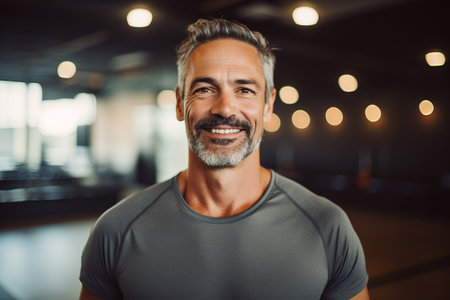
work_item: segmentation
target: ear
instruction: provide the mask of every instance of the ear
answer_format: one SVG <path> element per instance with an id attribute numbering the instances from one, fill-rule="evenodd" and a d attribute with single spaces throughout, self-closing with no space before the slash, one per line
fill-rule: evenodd
<path id="1" fill-rule="evenodd" d="M 268 100 L 264 107 L 264 114 L 263 119 L 264 123 L 266 123 L 270 121 L 272 114 L 273 110 L 274 102 L 276 98 L 276 90 L 274 87 L 271 92 Z"/>
<path id="2" fill-rule="evenodd" d="M 175 88 L 176 98 L 176 114 L 177 120 L 182 121 L 184 120 L 184 107 L 182 98 L 180 94 L 180 91 L 178 87 Z"/>

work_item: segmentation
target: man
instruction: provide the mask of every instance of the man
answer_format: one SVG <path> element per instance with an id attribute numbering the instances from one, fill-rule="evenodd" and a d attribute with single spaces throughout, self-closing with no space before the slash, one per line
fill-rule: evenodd
<path id="1" fill-rule="evenodd" d="M 366 271 L 363 252 L 359 241 L 343 211 L 329 201 L 315 195 L 299 185 L 260 165 L 259 146 L 263 132 L 263 124 L 270 119 L 276 94 L 273 84 L 274 55 L 265 39 L 259 34 L 240 24 L 221 19 L 209 20 L 200 19 L 188 28 L 188 36 L 178 49 L 177 119 L 185 122 L 190 147 L 188 168 L 169 181 L 157 184 L 121 202 L 103 215 L 96 223 L 84 251 L 80 278 L 83 284 L 81 299 L 331 299 L 368 299 Z"/>

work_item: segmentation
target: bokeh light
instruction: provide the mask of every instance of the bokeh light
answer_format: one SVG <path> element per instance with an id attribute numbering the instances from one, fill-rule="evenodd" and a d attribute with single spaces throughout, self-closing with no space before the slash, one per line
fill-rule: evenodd
<path id="1" fill-rule="evenodd" d="M 76 71 L 76 66 L 73 62 L 69 61 L 64 61 L 60 63 L 57 68 L 57 73 L 60 78 L 64 78 L 66 79 L 71 78 L 75 75 Z"/>
<path id="2" fill-rule="evenodd" d="M 341 110 L 339 108 L 335 107 L 331 107 L 326 111 L 325 116 L 326 120 L 329 124 L 333 126 L 337 126 L 341 124 L 343 120 L 343 114 Z"/>
<path id="3" fill-rule="evenodd" d="M 149 26 L 153 18 L 153 16 L 151 12 L 147 9 L 143 8 L 135 8 L 130 11 L 127 15 L 127 22 L 130 27 L 140 28 Z"/>
<path id="4" fill-rule="evenodd" d="M 441 52 L 435 51 L 437 52 L 430 52 L 425 55 L 425 59 L 428 65 L 431 66 L 440 66 L 444 65 L 446 60 L 445 55 Z"/>
<path id="5" fill-rule="evenodd" d="M 427 116 L 432 114 L 434 110 L 434 106 L 432 102 L 428 100 L 424 100 L 420 102 L 419 106 L 419 110 L 423 115 Z"/>
<path id="6" fill-rule="evenodd" d="M 284 86 L 280 89 L 279 94 L 279 96 L 282 102 L 286 104 L 293 104 L 297 102 L 299 98 L 299 94 L 297 90 L 294 87 L 290 86 Z"/>
<path id="7" fill-rule="evenodd" d="M 365 115 L 367 119 L 371 122 L 376 122 L 380 120 L 381 116 L 381 111 L 379 107 L 373 104 L 369 105 L 368 105 L 365 110 Z"/>
<path id="8" fill-rule="evenodd" d="M 157 103 L 159 107 L 164 108 L 175 108 L 176 104 L 176 95 L 174 91 L 172 90 L 163 90 L 157 94 Z"/>
<path id="9" fill-rule="evenodd" d="M 305 26 L 309 26 L 314 25 L 318 22 L 319 16 L 318 12 L 313 8 L 308 6 L 300 6 L 296 8 L 295 8 L 293 12 L 292 13 L 292 17 L 294 21 L 297 25 Z"/>
<path id="10" fill-rule="evenodd" d="M 281 125 L 281 121 L 279 117 L 274 113 L 273 112 L 270 121 L 264 124 L 264 129 L 268 132 L 274 132 L 278 131 Z"/>
<path id="11" fill-rule="evenodd" d="M 345 75 L 341 75 L 338 80 L 339 87 L 345 92 L 355 92 L 358 87 L 358 83 L 356 78 L 352 75 L 348 74 L 343 74 Z"/>
<path id="12" fill-rule="evenodd" d="M 308 113 L 306 111 L 302 110 L 296 110 L 292 115 L 292 122 L 295 127 L 301 129 L 306 129 L 310 124 L 310 117 Z"/>

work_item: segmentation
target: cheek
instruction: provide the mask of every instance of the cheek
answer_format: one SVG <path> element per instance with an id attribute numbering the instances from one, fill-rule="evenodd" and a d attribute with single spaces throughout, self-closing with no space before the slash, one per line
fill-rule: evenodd
<path id="1" fill-rule="evenodd" d="M 200 106 L 198 103 L 186 103 L 185 112 L 185 119 L 188 126 L 191 127 L 203 117 L 205 117 L 204 114 L 204 109 L 201 104 Z"/>
<path id="2" fill-rule="evenodd" d="M 193 118 L 193 115 L 192 115 L 190 110 L 187 108 L 186 107 L 185 114 L 185 122 L 186 126 L 188 129 L 192 129 L 193 125 L 195 122 Z"/>
<path id="3" fill-rule="evenodd" d="M 246 119 L 248 120 L 256 126 L 262 126 L 261 124 L 265 123 L 264 122 L 264 110 L 259 106 L 253 105 L 249 105 L 244 109 Z"/>

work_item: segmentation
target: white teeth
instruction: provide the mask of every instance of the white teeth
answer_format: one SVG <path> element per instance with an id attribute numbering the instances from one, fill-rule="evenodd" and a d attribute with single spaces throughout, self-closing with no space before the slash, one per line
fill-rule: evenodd
<path id="1" fill-rule="evenodd" d="M 235 133 L 241 131 L 238 129 L 211 129 L 212 134 L 213 133 L 222 134 L 226 134 Z"/>

